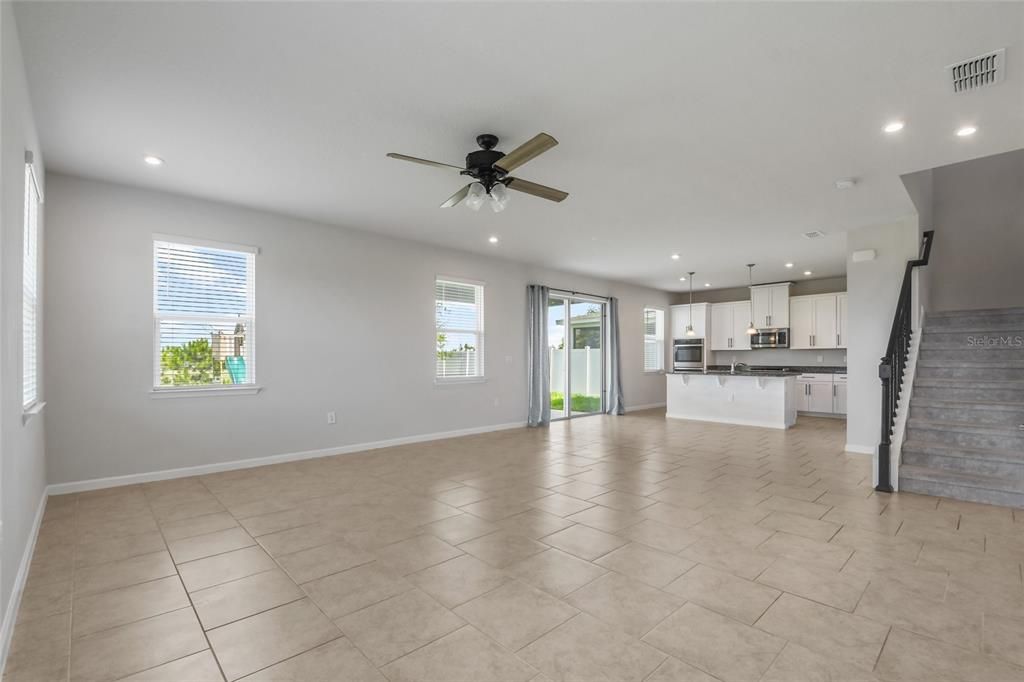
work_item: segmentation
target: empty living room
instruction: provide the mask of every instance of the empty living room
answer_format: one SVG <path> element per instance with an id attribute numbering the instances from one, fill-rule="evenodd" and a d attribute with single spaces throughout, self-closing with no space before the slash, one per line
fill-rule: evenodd
<path id="1" fill-rule="evenodd" d="M 0 0 L 0 675 L 14 682 L 1024 682 L 1024 1 L 814 2 L 311 0 Z"/>

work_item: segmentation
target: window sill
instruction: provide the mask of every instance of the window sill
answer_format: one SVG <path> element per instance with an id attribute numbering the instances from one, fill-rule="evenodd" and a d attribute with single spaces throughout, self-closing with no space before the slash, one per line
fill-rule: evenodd
<path id="1" fill-rule="evenodd" d="M 208 397 L 234 395 L 257 395 L 263 388 L 258 386 L 219 387 L 164 388 L 153 388 L 150 392 L 152 398 L 177 398 Z"/>
<path id="2" fill-rule="evenodd" d="M 472 377 L 464 378 L 448 377 L 446 378 L 435 378 L 434 381 L 435 386 L 450 386 L 472 384 L 479 384 L 486 383 L 486 377 Z"/>
<path id="3" fill-rule="evenodd" d="M 23 410 L 22 419 L 22 424 L 24 425 L 28 423 L 31 418 L 42 413 L 46 405 L 45 401 L 40 401 Z"/>
<path id="4" fill-rule="evenodd" d="M 644 370 L 644 374 L 652 375 L 656 375 L 665 374 L 666 371 L 664 369 L 661 369 L 657 370 Z"/>

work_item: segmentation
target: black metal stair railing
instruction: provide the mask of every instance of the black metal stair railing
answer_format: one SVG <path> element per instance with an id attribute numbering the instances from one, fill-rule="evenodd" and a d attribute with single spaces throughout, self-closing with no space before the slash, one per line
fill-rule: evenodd
<path id="1" fill-rule="evenodd" d="M 934 231 L 925 231 L 922 236 L 921 250 L 918 258 L 907 263 L 885 356 L 881 360 L 879 371 L 882 387 L 881 424 L 881 438 L 878 451 L 877 491 L 892 493 L 890 454 L 892 435 L 895 423 L 904 374 L 909 353 L 913 328 L 912 293 L 912 273 L 915 267 L 928 265 Z"/>

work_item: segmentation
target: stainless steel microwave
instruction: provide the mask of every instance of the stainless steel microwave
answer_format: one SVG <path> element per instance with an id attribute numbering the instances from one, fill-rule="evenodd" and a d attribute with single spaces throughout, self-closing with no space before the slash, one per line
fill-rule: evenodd
<path id="1" fill-rule="evenodd" d="M 704 350 L 704 338 L 696 338 L 694 339 L 678 339 L 674 340 L 673 351 L 673 371 L 703 371 L 705 367 Z"/>
<path id="2" fill-rule="evenodd" d="M 789 348 L 790 345 L 788 328 L 774 328 L 770 329 L 760 329 L 750 337 L 751 348 Z"/>

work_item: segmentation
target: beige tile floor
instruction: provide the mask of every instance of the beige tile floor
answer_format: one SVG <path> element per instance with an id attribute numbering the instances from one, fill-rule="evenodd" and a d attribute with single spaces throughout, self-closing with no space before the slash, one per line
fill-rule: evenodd
<path id="1" fill-rule="evenodd" d="M 590 417 L 540 430 L 523 429 L 49 499 L 16 628 L 4 680 L 429 680 L 443 682 L 554 680 L 810 681 L 815 680 L 1024 680 L 1024 512 L 916 495 L 878 495 L 870 489 L 869 458 L 844 454 L 842 422 L 804 418 L 790 432 L 673 421 L 650 411 L 617 418 Z"/>

